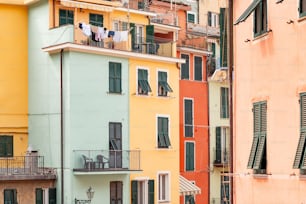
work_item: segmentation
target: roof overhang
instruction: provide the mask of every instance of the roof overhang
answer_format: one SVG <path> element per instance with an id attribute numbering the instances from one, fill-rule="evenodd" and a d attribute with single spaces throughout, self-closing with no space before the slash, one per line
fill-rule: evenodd
<path id="1" fill-rule="evenodd" d="M 156 32 L 168 34 L 166 33 L 170 32 L 175 32 L 181 30 L 181 28 L 176 26 L 162 24 L 156 23 L 151 22 L 150 25 L 154 25 L 154 31 Z"/>
<path id="2" fill-rule="evenodd" d="M 112 12 L 114 7 L 91 3 L 83 2 L 68 0 L 61 0 L 60 3 L 62 5 L 67 7 L 76 8 L 88 9 L 93 10 L 107 12 Z"/>
<path id="3" fill-rule="evenodd" d="M 253 1 L 248 7 L 242 14 L 235 22 L 234 25 L 236 25 L 240 23 L 241 22 L 245 21 L 255 9 L 259 4 L 262 0 L 253 0 Z"/>
<path id="4" fill-rule="evenodd" d="M 224 68 L 220 68 L 215 70 L 213 74 L 210 78 L 210 81 L 223 82 L 227 80 L 228 80 L 228 68 L 226 67 Z"/>
<path id="5" fill-rule="evenodd" d="M 201 189 L 190 181 L 184 177 L 180 175 L 179 178 L 179 187 L 180 195 L 186 196 L 184 195 L 190 195 L 201 194 Z"/>
<path id="6" fill-rule="evenodd" d="M 22 5 L 28 5 L 41 1 L 39 0 L 0 0 L 0 4 L 7 4 Z"/>
<path id="7" fill-rule="evenodd" d="M 155 61 L 173 64 L 178 63 L 185 63 L 185 59 L 176 58 L 172 57 L 167 57 L 155 55 L 139 53 L 134 53 L 136 52 L 118 50 L 112 49 L 95 47 L 91 46 L 84 45 L 71 43 L 67 42 L 69 43 L 64 43 L 50 46 L 42 48 L 42 50 L 49 53 L 50 54 L 58 53 L 62 51 L 72 51 L 86 53 L 102 55 L 113 56 L 127 58 L 133 58 L 145 60 Z"/>
<path id="8" fill-rule="evenodd" d="M 131 9 L 122 7 L 119 7 L 115 8 L 115 10 L 120 11 L 126 12 L 132 14 L 138 14 L 148 16 L 155 17 L 158 15 L 155 13 L 146 11 Z"/>

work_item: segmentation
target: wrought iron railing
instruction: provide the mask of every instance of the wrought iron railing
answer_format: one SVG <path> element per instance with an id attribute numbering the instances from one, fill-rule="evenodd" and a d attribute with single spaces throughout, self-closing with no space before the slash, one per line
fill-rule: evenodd
<path id="1" fill-rule="evenodd" d="M 42 156 L 17 156 L 13 157 L 5 157 L 0 158 L 0 175 L 28 175 L 39 174 L 43 174 L 47 173 L 47 171 L 44 167 L 44 157 Z"/>
<path id="2" fill-rule="evenodd" d="M 97 171 L 136 171 L 141 170 L 140 165 L 140 150 L 74 150 L 74 161 L 73 170 L 76 171 L 86 172 Z"/>
<path id="3" fill-rule="evenodd" d="M 217 165 L 225 165 L 229 164 L 229 153 L 228 149 L 214 148 L 214 164 Z"/>

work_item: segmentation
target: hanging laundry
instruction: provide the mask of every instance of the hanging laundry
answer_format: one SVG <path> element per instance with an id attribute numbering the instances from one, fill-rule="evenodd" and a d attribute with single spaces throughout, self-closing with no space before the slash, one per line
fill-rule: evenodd
<path id="1" fill-rule="evenodd" d="M 113 41 L 116 42 L 120 42 L 121 38 L 121 32 L 120 31 L 116 31 L 114 32 Z"/>
<path id="2" fill-rule="evenodd" d="M 92 35 L 91 28 L 89 24 L 81 23 L 79 24 L 79 28 L 81 28 L 84 35 L 89 36 L 91 36 Z"/>
<path id="3" fill-rule="evenodd" d="M 104 28 L 104 30 L 102 34 L 102 39 L 104 39 L 108 38 L 108 32 L 107 28 Z"/>
<path id="4" fill-rule="evenodd" d="M 103 38 L 102 37 L 104 32 L 104 28 L 102 27 L 98 27 L 95 38 L 97 41 L 102 41 Z"/>
<path id="5" fill-rule="evenodd" d="M 121 35 L 120 41 L 128 41 L 128 31 L 121 31 L 120 37 Z"/>
<path id="6" fill-rule="evenodd" d="M 115 32 L 113 31 L 108 31 L 108 37 L 114 36 Z"/>

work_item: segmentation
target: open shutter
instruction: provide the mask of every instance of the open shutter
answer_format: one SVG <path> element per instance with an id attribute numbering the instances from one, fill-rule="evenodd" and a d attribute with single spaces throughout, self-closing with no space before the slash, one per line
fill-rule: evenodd
<path id="1" fill-rule="evenodd" d="M 169 135 L 169 131 L 168 127 L 169 123 L 167 122 L 169 122 L 168 118 L 164 118 L 163 121 L 163 129 L 165 140 L 166 146 L 169 147 L 171 145 Z"/>
<path id="2" fill-rule="evenodd" d="M 262 134 L 259 139 L 258 147 L 257 148 L 256 155 L 254 161 L 253 169 L 260 169 L 261 167 L 261 163 L 263 158 L 266 142 L 266 138 L 265 134 Z"/>
<path id="3" fill-rule="evenodd" d="M 296 169 L 300 168 L 301 160 L 303 156 L 305 147 L 306 132 L 301 132 L 300 135 L 298 146 L 296 152 L 295 158 L 294 161 L 293 168 Z M 305 159 L 305 156 L 304 157 Z M 304 163 L 305 165 L 305 162 Z"/>
<path id="4" fill-rule="evenodd" d="M 49 188 L 49 204 L 56 204 L 56 188 Z"/>
<path id="5" fill-rule="evenodd" d="M 132 196 L 131 194 L 132 198 L 132 204 L 138 204 L 138 198 L 137 200 L 138 196 L 138 182 L 135 180 L 133 180 L 131 186 L 132 184 Z"/>
<path id="6" fill-rule="evenodd" d="M 130 23 L 130 30 L 131 38 L 132 50 L 136 49 L 136 28 L 134 23 Z"/>
<path id="7" fill-rule="evenodd" d="M 43 204 L 43 190 L 41 188 L 37 188 L 36 191 L 36 204 Z"/>
<path id="8" fill-rule="evenodd" d="M 211 24 L 211 20 L 212 14 L 209 10 L 207 14 L 208 16 L 207 15 L 208 19 L 208 23 L 207 21 L 208 25 L 209 26 L 213 25 Z"/>
<path id="9" fill-rule="evenodd" d="M 154 180 L 149 180 L 148 183 L 148 204 L 154 204 L 154 196 L 155 198 L 154 193 Z"/>
<path id="10" fill-rule="evenodd" d="M 221 154 L 222 156 L 221 151 L 221 127 L 216 127 L 216 155 L 215 162 L 217 163 L 221 163 Z"/>
<path id="11" fill-rule="evenodd" d="M 221 67 L 227 67 L 227 20 L 226 9 L 224 8 L 220 8 L 220 43 L 220 61 Z"/>
<path id="12" fill-rule="evenodd" d="M 189 55 L 181 54 L 181 58 L 186 60 L 187 61 L 183 64 L 181 64 L 181 79 L 189 79 Z"/>
<path id="13" fill-rule="evenodd" d="M 154 26 L 152 25 L 147 25 L 146 28 L 146 42 L 153 43 L 154 41 Z"/>

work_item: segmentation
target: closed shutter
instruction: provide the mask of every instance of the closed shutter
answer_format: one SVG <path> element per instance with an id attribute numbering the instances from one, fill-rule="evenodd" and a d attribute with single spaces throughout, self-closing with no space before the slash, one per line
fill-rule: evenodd
<path id="1" fill-rule="evenodd" d="M 132 50 L 134 50 L 138 48 L 136 45 L 136 28 L 134 23 L 130 23 L 130 32 L 131 36 Z"/>
<path id="2" fill-rule="evenodd" d="M 221 87 L 221 118 L 228 118 L 229 116 L 229 108 L 228 105 L 229 107 L 228 103 L 229 105 L 228 98 L 228 88 Z"/>
<path id="3" fill-rule="evenodd" d="M 184 106 L 185 114 L 185 137 L 192 137 L 193 135 L 193 117 L 192 119 L 193 115 L 192 105 L 193 106 L 192 100 L 184 100 L 184 104 L 185 108 Z"/>
<path id="4" fill-rule="evenodd" d="M 158 147 L 162 148 L 166 148 L 170 146 L 170 141 L 168 133 L 168 118 L 164 118 L 160 117 L 158 119 Z"/>
<path id="5" fill-rule="evenodd" d="M 195 74 L 194 79 L 198 81 L 202 81 L 202 57 L 197 57 L 197 56 L 193 59 L 195 60 L 194 64 L 195 64 L 194 70 L 195 68 Z"/>
<path id="6" fill-rule="evenodd" d="M 186 170 L 189 171 L 193 171 L 194 169 L 194 143 L 188 142 L 186 144 Z"/>
<path id="7" fill-rule="evenodd" d="M 132 190 L 131 195 L 132 193 L 131 197 L 132 195 L 132 204 L 138 204 L 138 182 L 135 180 L 133 180 L 132 183 Z"/>
<path id="8" fill-rule="evenodd" d="M 13 155 L 13 136 L 9 136 L 3 135 L 1 136 L 0 137 L 0 157 L 12 157 Z"/>
<path id="9" fill-rule="evenodd" d="M 148 183 L 148 204 L 154 204 L 154 196 L 155 198 L 154 191 L 154 180 L 149 180 Z"/>
<path id="10" fill-rule="evenodd" d="M 222 156 L 221 151 L 221 127 L 216 127 L 216 155 L 215 162 L 217 163 L 221 163 L 221 154 Z"/>
<path id="11" fill-rule="evenodd" d="M 208 16 L 208 26 L 211 26 L 212 25 L 211 21 L 213 20 L 211 20 L 212 16 L 212 14 L 209 10 L 207 14 Z"/>
<path id="12" fill-rule="evenodd" d="M 181 57 L 183 60 L 184 58 L 186 62 L 183 64 L 181 64 L 181 79 L 189 79 L 189 55 L 182 54 Z"/>
<path id="13" fill-rule="evenodd" d="M 109 90 L 110 92 L 119 93 L 121 92 L 121 63 L 119 63 L 109 62 Z"/>
<path id="14" fill-rule="evenodd" d="M 4 192 L 4 204 L 18 204 L 17 199 L 17 190 L 15 189 L 5 189 Z"/>
<path id="15" fill-rule="evenodd" d="M 224 8 L 220 8 L 220 19 L 219 17 L 220 25 L 220 61 L 221 67 L 227 67 L 227 20 L 226 9 Z"/>
<path id="16" fill-rule="evenodd" d="M 49 204 L 56 204 L 56 188 L 49 188 Z"/>
<path id="17" fill-rule="evenodd" d="M 39 188 L 37 188 L 36 191 L 36 204 L 43 204 L 43 189 Z"/>

